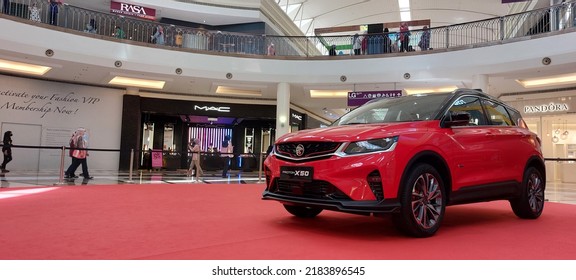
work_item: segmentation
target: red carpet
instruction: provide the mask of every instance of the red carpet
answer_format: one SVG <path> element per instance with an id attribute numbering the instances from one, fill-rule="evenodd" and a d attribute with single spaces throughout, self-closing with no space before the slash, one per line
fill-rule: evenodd
<path id="1" fill-rule="evenodd" d="M 449 207 L 442 227 L 435 237 L 424 239 L 415 239 L 402 236 L 394 229 L 390 219 L 359 216 L 325 211 L 315 219 L 303 220 L 291 217 L 278 202 L 259 200 L 264 185 L 210 185 L 204 184 L 164 185 L 134 185 L 88 186 L 24 189 L 11 188 L 0 190 L 0 259 L 29 260 L 59 259 L 63 260 L 86 259 L 119 260 L 123 259 L 242 260 L 246 259 L 267 260 L 308 260 L 325 259 L 329 260 L 364 259 L 384 260 L 395 259 L 475 260 L 492 259 L 496 260 L 519 259 L 576 259 L 576 205 L 547 203 L 542 217 L 537 220 L 522 220 L 515 217 L 507 202 L 495 202 Z M 37 191 L 31 194 L 24 194 L 29 191 Z"/>

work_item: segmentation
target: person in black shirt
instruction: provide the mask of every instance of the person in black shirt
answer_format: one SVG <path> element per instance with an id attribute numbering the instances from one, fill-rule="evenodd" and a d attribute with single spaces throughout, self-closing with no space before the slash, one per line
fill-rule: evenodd
<path id="1" fill-rule="evenodd" d="M 4 134 L 2 150 L 3 154 L 3 161 L 0 167 L 2 173 L 3 172 L 9 172 L 9 170 L 6 170 L 6 166 L 12 159 L 12 149 L 11 151 L 12 143 L 12 138 L 11 138 L 13 135 L 11 131 L 6 131 Z"/>

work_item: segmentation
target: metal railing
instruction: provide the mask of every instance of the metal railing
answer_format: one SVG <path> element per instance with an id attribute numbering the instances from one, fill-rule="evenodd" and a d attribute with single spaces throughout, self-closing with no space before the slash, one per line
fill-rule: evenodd
<path id="1" fill-rule="evenodd" d="M 43 146 L 21 145 L 10 145 L 14 158 L 6 167 L 18 173 L 27 172 L 37 172 L 41 170 L 45 174 L 51 174 L 50 178 L 57 177 L 57 181 L 53 185 L 61 185 L 66 183 L 65 173 L 71 162 L 70 150 L 85 150 L 91 154 L 87 159 L 89 166 L 94 162 L 101 163 L 112 163 L 117 161 L 118 154 L 124 153 L 118 149 L 86 148 L 74 148 L 66 146 Z M 169 150 L 139 150 L 132 149 L 128 152 L 130 156 L 130 163 L 128 169 L 128 176 L 123 183 L 134 183 L 133 172 L 152 171 L 173 171 L 182 176 L 186 175 L 186 171 L 191 165 L 192 152 L 177 152 Z M 200 158 L 201 166 L 205 173 L 220 174 L 225 164 L 229 164 L 229 170 L 239 174 L 250 175 L 258 178 L 258 182 L 263 180 L 263 163 L 266 157 L 265 153 L 234 153 L 228 158 L 217 152 L 200 152 Z M 153 153 L 159 153 L 159 164 L 152 161 Z M 115 169 L 113 164 L 107 171 Z M 105 170 L 100 167 L 94 170 Z M 1 142 L 0 147 L 4 146 Z"/>
<path id="2" fill-rule="evenodd" d="M 4 0 L 1 4 L 3 13 L 22 18 L 34 20 L 33 14 L 37 12 L 41 24 L 51 24 L 64 28 L 122 40 L 128 40 L 150 44 L 151 48 L 155 44 L 171 47 L 214 52 L 230 53 L 246 55 L 267 55 L 269 45 L 274 44 L 275 55 L 282 56 L 310 57 L 328 55 L 330 48 L 335 48 L 336 54 L 353 54 L 352 45 L 353 35 L 335 36 L 273 36 L 262 34 L 248 34 L 218 31 L 165 24 L 152 21 L 89 10 L 65 4 L 57 5 L 57 17 L 47 0 L 12 0 L 7 7 Z M 574 29 L 576 22 L 576 1 L 571 1 L 546 8 L 515 14 L 467 23 L 431 28 L 427 30 L 420 29 L 410 30 L 408 43 L 414 51 L 437 49 L 445 49 L 486 44 L 566 29 Z M 400 48 L 399 32 L 393 29 L 388 33 L 362 35 L 365 40 L 363 53 L 368 55 L 394 52 Z M 429 31 L 429 44 L 425 49 L 418 47 L 422 36 Z M 163 30 L 162 39 L 152 40 L 159 29 Z"/>

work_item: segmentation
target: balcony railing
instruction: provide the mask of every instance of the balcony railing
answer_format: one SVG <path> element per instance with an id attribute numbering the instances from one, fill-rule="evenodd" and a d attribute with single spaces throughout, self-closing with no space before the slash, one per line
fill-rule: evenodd
<path id="1" fill-rule="evenodd" d="M 4 0 L 1 4 L 3 13 L 22 18 L 34 20 L 34 4 L 37 10 L 41 24 L 51 24 L 65 28 L 117 39 L 135 41 L 152 45 L 159 44 L 169 47 L 186 49 L 247 55 L 267 55 L 269 46 L 273 43 L 276 56 L 316 57 L 329 55 L 332 47 L 336 55 L 348 55 L 352 53 L 354 35 L 335 36 L 281 36 L 259 35 L 225 32 L 171 25 L 113 14 L 94 11 L 65 4 L 58 5 L 58 15 L 55 17 L 48 1 L 32 0 L 12 0 L 7 7 Z M 546 8 L 473 22 L 432 28 L 427 30 L 421 29 L 410 30 L 408 44 L 411 50 L 424 54 L 426 50 L 447 49 L 504 42 L 508 40 L 566 29 L 573 29 L 576 25 L 576 0 Z M 364 42 L 363 54 L 370 55 L 394 52 L 400 49 L 400 33 L 396 30 L 392 30 L 388 33 L 362 35 Z M 158 28 L 163 30 L 163 40 L 152 40 Z M 425 51 L 419 44 L 423 36 L 429 38 Z"/>

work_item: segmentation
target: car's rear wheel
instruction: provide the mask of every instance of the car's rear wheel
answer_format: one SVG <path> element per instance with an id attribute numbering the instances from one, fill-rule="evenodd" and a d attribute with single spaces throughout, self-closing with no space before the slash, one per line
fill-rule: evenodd
<path id="1" fill-rule="evenodd" d="M 416 237 L 428 237 L 434 235 L 439 228 L 444 216 L 445 210 L 445 187 L 441 177 L 435 168 L 428 164 L 419 164 L 412 169 L 404 181 L 405 183 L 401 188 L 399 195 L 401 206 L 400 213 L 393 214 L 393 219 L 394 223 L 399 230 L 408 235 Z"/>
<path id="2" fill-rule="evenodd" d="M 545 195 L 545 182 L 541 173 L 539 170 L 533 167 L 528 167 L 525 172 L 523 179 L 521 192 L 520 196 L 509 201 L 515 214 L 519 217 L 525 219 L 536 219 L 541 215 L 544 207 Z"/>
<path id="3" fill-rule="evenodd" d="M 308 207 L 304 206 L 284 205 L 284 208 L 291 214 L 298 217 L 305 218 L 311 218 L 315 217 L 323 211 L 324 210 L 320 208 Z"/>

